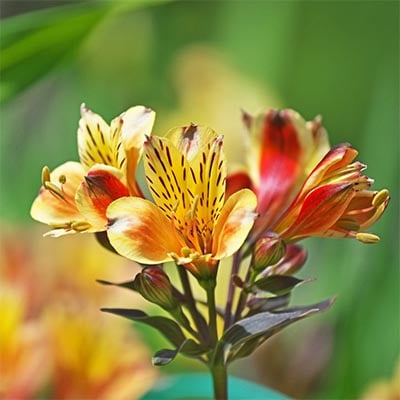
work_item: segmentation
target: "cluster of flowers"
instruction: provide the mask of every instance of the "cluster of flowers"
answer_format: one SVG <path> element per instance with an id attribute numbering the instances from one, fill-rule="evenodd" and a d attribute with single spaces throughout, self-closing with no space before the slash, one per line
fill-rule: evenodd
<path id="1" fill-rule="evenodd" d="M 365 243 L 376 243 L 380 237 L 365 231 L 381 216 L 389 201 L 388 190 L 370 191 L 372 180 L 363 174 L 365 165 L 355 160 L 358 152 L 347 143 L 330 148 L 327 135 L 320 118 L 307 122 L 293 110 L 268 110 L 255 116 L 243 113 L 243 121 L 247 132 L 243 145 L 245 155 L 242 168 L 232 171 L 227 167 L 223 149 L 223 137 L 207 126 L 189 125 L 172 129 L 162 137 L 151 135 L 156 113 L 142 105 L 131 108 L 108 124 L 99 116 L 82 105 L 78 132 L 79 162 L 66 162 L 51 172 L 46 166 L 42 173 L 42 188 L 32 207 L 31 213 L 33 218 L 52 227 L 48 235 L 55 236 L 79 232 L 94 232 L 122 256 L 148 266 L 130 283 L 121 284 L 141 293 L 148 300 L 159 305 L 170 313 L 178 324 L 179 332 L 172 334 L 145 314 L 131 310 L 111 309 L 107 311 L 150 324 L 161 330 L 175 345 L 175 351 L 161 351 L 155 358 L 155 364 L 166 364 L 179 352 L 196 357 L 210 365 L 216 381 L 222 382 L 217 367 L 232 360 L 249 354 L 274 331 L 310 313 L 326 308 L 327 304 L 288 311 L 288 293 L 301 281 L 291 276 L 305 262 L 305 250 L 295 242 L 310 236 L 354 238 Z M 219 261 L 233 255 L 232 272 L 227 303 L 223 313 L 225 328 L 222 337 L 218 332 L 214 293 Z M 207 292 L 208 320 L 199 312 L 191 291 L 187 273 L 191 273 Z M 173 285 L 161 265 L 171 261 L 177 265 L 182 283 L 182 292 Z M 143 158 L 146 182 L 153 200 L 146 199 L 136 179 L 138 163 Z M 238 275 L 241 265 L 249 270 L 244 280 Z M 235 313 L 233 306 L 236 290 L 240 290 Z M 234 326 L 244 328 L 245 336 L 239 335 Z M 187 331 L 189 339 L 181 332 L 180 327 Z M 190 321 L 182 308 L 188 308 Z M 259 325 L 272 315 L 273 319 Z"/>

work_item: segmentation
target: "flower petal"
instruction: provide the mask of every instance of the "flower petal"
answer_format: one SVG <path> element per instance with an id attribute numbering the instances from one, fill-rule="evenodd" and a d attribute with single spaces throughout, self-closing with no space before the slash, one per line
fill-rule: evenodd
<path id="1" fill-rule="evenodd" d="M 47 190 L 42 186 L 38 196 L 34 201 L 31 208 L 31 214 L 32 218 L 38 221 L 52 226 L 57 229 L 57 236 L 71 230 L 70 225 L 75 222 L 83 222 L 84 218 L 80 213 L 75 203 L 75 194 L 80 184 L 84 178 L 84 168 L 80 163 L 74 162 L 65 162 L 50 173 L 50 183 L 55 186 L 55 191 Z"/>
<path id="2" fill-rule="evenodd" d="M 88 169 L 96 164 L 104 164 L 120 168 L 125 161 L 125 154 L 124 150 L 120 144 L 120 127 L 114 125 L 112 131 L 104 120 L 97 114 L 88 109 L 83 103 L 81 109 L 81 118 L 79 122 L 78 135 L 78 147 L 81 163 Z"/>
<path id="3" fill-rule="evenodd" d="M 106 230 L 107 223 L 106 210 L 110 203 L 119 198 L 129 196 L 129 191 L 122 181 L 122 173 L 116 168 L 103 165 L 94 165 L 85 176 L 85 180 L 80 185 L 75 198 L 77 206 L 80 212 L 93 227 L 98 231 L 102 231 Z"/>
<path id="4" fill-rule="evenodd" d="M 247 189 L 252 189 L 252 183 L 250 178 L 246 171 L 237 171 L 227 176 L 226 187 L 226 197 L 228 198 L 234 193 L 242 189 L 249 188 Z"/>
<path id="5" fill-rule="evenodd" d="M 215 259 L 220 259 L 232 255 L 242 245 L 254 223 L 254 220 L 257 215 L 254 211 L 257 205 L 257 200 L 255 194 L 251 191 L 247 189 L 243 189 L 231 196 L 224 205 L 215 227 L 214 233 L 212 254 Z"/>
<path id="6" fill-rule="evenodd" d="M 171 221 L 160 211 L 158 207 L 149 201 L 139 198 L 128 197 L 119 199 L 110 204 L 107 211 L 107 216 L 109 221 L 108 236 L 111 243 L 116 250 L 122 255 L 137 262 L 145 264 L 154 264 L 173 260 L 168 254 L 172 252 L 180 255 L 182 247 L 177 237 Z"/>
<path id="7" fill-rule="evenodd" d="M 132 196 L 143 196 L 136 180 L 136 171 L 138 163 L 142 154 L 145 137 L 151 134 L 155 119 L 155 112 L 152 110 L 143 106 L 136 106 L 129 109 L 111 122 L 111 131 L 113 132 L 115 129 L 120 130 L 119 136 L 125 150 L 126 156 L 126 162 L 123 162 L 119 167 L 123 169 L 130 192 Z"/>
<path id="8" fill-rule="evenodd" d="M 213 140 L 217 138 L 217 133 L 212 129 L 206 126 L 200 126 L 192 124 L 191 125 L 174 128 L 167 132 L 168 133 L 164 136 L 169 139 L 174 145 L 185 157 L 189 162 L 203 150 L 205 146 Z"/>
<path id="9" fill-rule="evenodd" d="M 292 241 L 304 237 L 311 236 L 327 236 L 326 233 L 329 229 L 342 215 L 350 203 L 356 192 L 353 187 L 353 183 L 343 183 L 324 185 L 313 190 L 307 195 L 302 205 L 299 213 L 295 219 L 291 219 L 292 215 L 289 213 L 282 220 L 276 228 L 276 232 L 282 236 L 285 240 Z"/>
<path id="10" fill-rule="evenodd" d="M 258 211 L 263 214 L 267 212 L 268 218 L 267 225 L 271 225 L 280 215 L 293 198 L 301 182 L 318 160 L 329 148 L 326 133 L 318 119 L 308 124 L 303 120 L 301 116 L 292 110 L 285 110 L 279 111 L 271 110 L 254 117 L 246 116 L 245 122 L 251 134 L 251 146 L 248 155 L 249 172 L 257 192 L 259 202 Z"/>

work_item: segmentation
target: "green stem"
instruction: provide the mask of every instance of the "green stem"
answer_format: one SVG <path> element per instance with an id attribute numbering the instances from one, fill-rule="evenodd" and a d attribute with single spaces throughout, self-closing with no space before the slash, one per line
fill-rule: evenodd
<path id="1" fill-rule="evenodd" d="M 209 332 L 211 340 L 211 345 L 214 349 L 218 341 L 217 320 L 217 315 L 215 297 L 215 287 L 216 285 L 215 280 L 209 280 L 201 284 L 206 291 L 207 295 L 207 301 L 209 320 Z"/>
<path id="2" fill-rule="evenodd" d="M 247 298 L 249 293 L 247 290 L 243 289 L 239 297 L 236 310 L 234 317 L 234 321 L 232 322 L 235 322 L 239 320 L 244 309 L 246 305 Z M 245 279 L 245 285 L 247 285 L 253 283 L 257 275 L 255 274 L 253 269 L 252 266 L 253 262 L 253 258 L 252 257 Z"/>
<path id="3" fill-rule="evenodd" d="M 227 367 L 222 364 L 218 364 L 211 367 L 211 372 L 213 381 L 214 395 L 215 400 L 228 400 L 228 382 Z"/>
<path id="4" fill-rule="evenodd" d="M 210 340 L 206 321 L 204 319 L 197 309 L 190 284 L 189 278 L 186 270 L 184 267 L 177 265 L 178 272 L 180 277 L 186 301 L 186 305 L 189 311 L 198 330 L 200 336 L 203 340 L 205 344 L 209 344 Z"/>
<path id="5" fill-rule="evenodd" d="M 226 307 L 225 309 L 224 326 L 224 331 L 231 325 L 232 317 L 232 310 L 233 300 L 235 289 L 235 285 L 233 281 L 233 276 L 238 274 L 241 260 L 241 254 L 239 250 L 238 252 L 234 254 L 232 264 L 231 274 L 229 284 Z"/>

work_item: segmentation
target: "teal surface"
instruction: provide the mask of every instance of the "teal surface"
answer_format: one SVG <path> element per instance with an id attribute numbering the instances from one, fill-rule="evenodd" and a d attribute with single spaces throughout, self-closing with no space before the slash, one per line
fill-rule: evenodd
<path id="1" fill-rule="evenodd" d="M 213 399 L 212 385 L 211 378 L 208 374 L 199 373 L 193 374 L 182 374 L 172 375 L 161 378 L 153 389 L 144 396 L 141 400 L 207 400 Z M 229 400 L 289 400 L 290 398 L 284 395 L 264 387 L 245 380 L 234 377 L 229 377 Z"/>

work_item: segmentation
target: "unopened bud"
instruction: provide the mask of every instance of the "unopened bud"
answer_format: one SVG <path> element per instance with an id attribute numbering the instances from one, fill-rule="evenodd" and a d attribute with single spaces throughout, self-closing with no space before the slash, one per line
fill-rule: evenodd
<path id="1" fill-rule="evenodd" d="M 275 233 L 272 232 L 265 235 L 256 242 L 254 252 L 254 268 L 256 271 L 265 269 L 266 267 L 277 263 L 284 255 L 286 250 L 286 246 L 283 240 Z"/>
<path id="2" fill-rule="evenodd" d="M 178 307 L 178 303 L 173 293 L 173 288 L 167 275 L 162 268 L 155 266 L 150 266 L 143 269 L 140 273 L 136 275 L 134 282 L 134 288 L 147 300 L 158 305 L 168 311 Z"/>
<path id="3" fill-rule="evenodd" d="M 265 276 L 274 275 L 291 275 L 297 272 L 304 265 L 307 258 L 307 251 L 302 247 L 295 244 L 289 244 L 286 249 L 285 255 L 276 265 L 272 266 L 265 271 Z"/>

